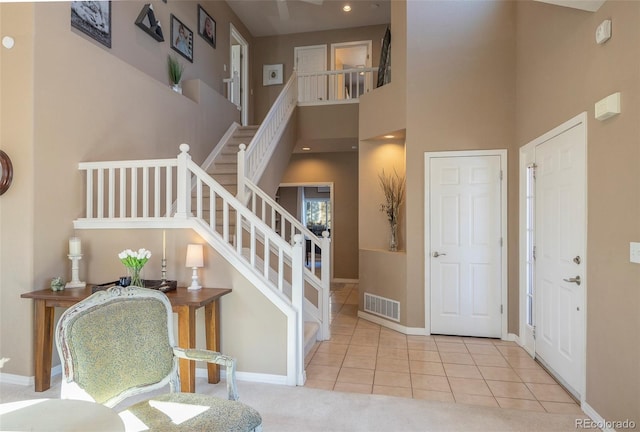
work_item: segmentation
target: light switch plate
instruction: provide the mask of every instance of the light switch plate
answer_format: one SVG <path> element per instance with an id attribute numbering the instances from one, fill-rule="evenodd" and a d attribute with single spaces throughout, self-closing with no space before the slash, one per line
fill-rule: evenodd
<path id="1" fill-rule="evenodd" d="M 630 242 L 630 262 L 635 263 L 640 263 L 640 242 Z"/>
<path id="2" fill-rule="evenodd" d="M 597 27 L 595 37 L 597 44 L 603 44 L 611 38 L 611 20 L 605 20 Z"/>

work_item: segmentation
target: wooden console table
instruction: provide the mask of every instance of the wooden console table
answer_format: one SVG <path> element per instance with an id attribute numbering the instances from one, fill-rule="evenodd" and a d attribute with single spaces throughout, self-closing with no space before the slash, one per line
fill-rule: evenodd
<path id="1" fill-rule="evenodd" d="M 50 388 L 53 341 L 54 317 L 55 307 L 63 307 L 67 308 L 83 300 L 92 294 L 91 288 L 88 284 L 86 288 L 72 288 L 54 292 L 49 289 L 34 291 L 22 294 L 21 298 L 33 299 L 35 306 L 34 318 L 35 322 L 34 354 L 35 374 L 35 392 L 41 392 Z M 171 303 L 174 313 L 178 313 L 178 346 L 182 348 L 195 348 L 196 336 L 196 310 L 204 306 L 205 315 L 206 349 L 219 352 L 220 348 L 219 298 L 231 292 L 231 289 L 221 288 L 204 288 L 194 291 L 190 291 L 183 287 L 166 293 Z M 182 392 L 195 392 L 195 361 L 180 359 L 179 367 L 181 387 Z M 219 365 L 213 364 L 208 364 L 208 382 L 214 384 L 219 382 Z"/>

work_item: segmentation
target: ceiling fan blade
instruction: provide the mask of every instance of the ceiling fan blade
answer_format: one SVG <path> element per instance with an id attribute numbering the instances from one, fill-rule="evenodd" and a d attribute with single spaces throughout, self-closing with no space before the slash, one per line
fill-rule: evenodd
<path id="1" fill-rule="evenodd" d="M 324 0 L 300 0 L 300 1 L 316 5 L 321 6 L 323 4 Z"/>
<path id="2" fill-rule="evenodd" d="M 277 0 L 277 4 L 279 15 L 281 20 L 288 20 L 290 17 L 287 4 L 286 5 L 286 0 Z"/>

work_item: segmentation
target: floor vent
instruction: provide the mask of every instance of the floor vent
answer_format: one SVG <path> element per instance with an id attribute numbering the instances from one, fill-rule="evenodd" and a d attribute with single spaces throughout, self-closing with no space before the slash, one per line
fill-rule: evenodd
<path id="1" fill-rule="evenodd" d="M 400 322 L 400 304 L 399 302 L 382 297 L 367 293 L 364 293 L 364 311 L 396 321 Z"/>

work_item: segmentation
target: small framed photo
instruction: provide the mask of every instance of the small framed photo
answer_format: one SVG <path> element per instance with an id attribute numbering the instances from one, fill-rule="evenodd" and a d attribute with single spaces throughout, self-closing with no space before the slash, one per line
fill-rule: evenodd
<path id="1" fill-rule="evenodd" d="M 283 64 L 274 64 L 272 65 L 263 65 L 263 86 L 283 84 Z"/>
<path id="2" fill-rule="evenodd" d="M 171 34 L 171 41 L 170 43 L 172 48 L 184 57 L 191 62 L 193 62 L 193 32 L 176 17 L 172 13 L 170 18 Z"/>
<path id="3" fill-rule="evenodd" d="M 107 47 L 111 49 L 111 1 L 71 1 L 71 26 L 86 34 Z"/>
<path id="4" fill-rule="evenodd" d="M 156 40 L 160 42 L 164 41 L 164 38 L 160 22 L 156 19 L 153 7 L 150 3 L 144 5 L 135 22 L 135 24 Z"/>
<path id="5" fill-rule="evenodd" d="M 206 40 L 215 50 L 216 44 L 216 21 L 203 9 L 201 5 L 198 5 L 198 32 L 203 39 Z"/>

